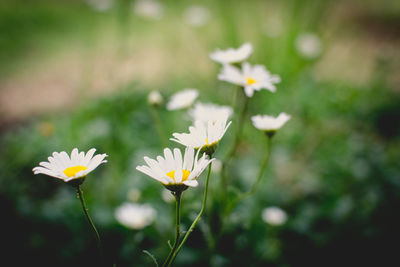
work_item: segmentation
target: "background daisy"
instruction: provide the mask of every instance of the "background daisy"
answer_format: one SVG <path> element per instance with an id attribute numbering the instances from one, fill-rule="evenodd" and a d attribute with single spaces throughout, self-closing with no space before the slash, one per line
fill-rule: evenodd
<path id="1" fill-rule="evenodd" d="M 210 121 L 214 123 L 218 121 L 219 120 L 228 120 L 228 118 L 232 115 L 233 111 L 233 109 L 229 106 L 220 106 L 215 104 L 209 103 L 203 103 L 197 102 L 192 109 L 189 110 L 189 114 L 192 118 L 193 121 L 201 121 L 206 124 Z"/>
<path id="2" fill-rule="evenodd" d="M 265 115 L 258 115 L 254 116 L 251 118 L 254 126 L 258 129 L 264 131 L 275 131 L 279 129 L 289 120 L 290 120 L 291 116 L 283 112 L 278 115 L 278 117 L 276 117 Z"/>
<path id="3" fill-rule="evenodd" d="M 198 96 L 198 90 L 196 89 L 188 88 L 190 89 L 185 89 L 171 96 L 170 100 L 167 104 L 167 109 L 170 110 L 174 110 L 179 109 L 186 108 L 192 105 L 195 100 Z"/>
<path id="4" fill-rule="evenodd" d="M 139 230 L 149 225 L 153 222 L 156 217 L 157 213 L 155 209 L 149 204 L 124 203 L 115 210 L 115 217 L 119 223 L 129 228 L 135 229 Z"/>
<path id="5" fill-rule="evenodd" d="M 236 49 L 232 48 L 230 48 L 226 50 L 222 50 L 218 49 L 212 53 L 210 54 L 210 58 L 215 61 L 219 63 L 226 64 L 231 64 L 241 62 L 245 60 L 249 57 L 253 50 L 253 46 L 249 43 L 245 43 L 240 47 Z"/>

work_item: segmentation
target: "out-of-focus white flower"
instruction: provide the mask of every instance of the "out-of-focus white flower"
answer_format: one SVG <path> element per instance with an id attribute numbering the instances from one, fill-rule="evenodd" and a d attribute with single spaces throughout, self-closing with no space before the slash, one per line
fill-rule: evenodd
<path id="1" fill-rule="evenodd" d="M 129 228 L 136 229 L 141 229 L 149 225 L 153 222 L 156 217 L 156 210 L 148 204 L 143 204 L 125 203 L 118 207 L 115 212 L 115 216 L 119 223 Z"/>
<path id="2" fill-rule="evenodd" d="M 108 156 L 105 154 L 99 154 L 93 157 L 96 149 L 92 148 L 86 154 L 83 152 L 78 153 L 78 149 L 74 148 L 71 154 L 71 158 L 65 151 L 59 152 L 61 153 L 55 152 L 48 158 L 49 162 L 39 162 L 40 167 L 33 168 L 34 174 L 43 174 L 64 180 L 66 182 L 84 177 L 96 168 L 101 164 L 108 161 L 103 159 Z"/>
<path id="3" fill-rule="evenodd" d="M 131 202 L 136 202 L 140 199 L 141 195 L 141 191 L 137 190 L 139 189 L 133 188 L 129 190 L 127 196 L 128 200 L 133 201 Z"/>
<path id="4" fill-rule="evenodd" d="M 243 86 L 245 92 L 248 97 L 253 97 L 254 91 L 258 91 L 262 89 L 266 89 L 272 92 L 276 91 L 274 84 L 279 83 L 281 80 L 278 75 L 273 75 L 262 65 L 256 65 L 252 66 L 246 62 L 242 64 L 242 70 L 241 70 L 234 66 L 228 64 L 224 65 L 222 70 L 220 74 L 218 75 L 218 79 L 242 86 Z"/>
<path id="5" fill-rule="evenodd" d="M 253 50 L 253 46 L 249 43 L 245 43 L 240 47 L 238 49 L 230 48 L 226 50 L 222 50 L 218 49 L 213 52 L 209 55 L 211 59 L 222 64 L 230 64 L 237 63 L 241 62 L 245 60 L 249 57 Z"/>
<path id="6" fill-rule="evenodd" d="M 86 3 L 95 10 L 100 12 L 104 12 L 111 9 L 112 8 L 114 4 L 114 0 L 86 0 Z"/>
<path id="7" fill-rule="evenodd" d="M 214 173 L 220 173 L 222 169 L 222 165 L 223 165 L 221 160 L 216 159 L 214 162 L 213 162 L 211 171 Z"/>
<path id="8" fill-rule="evenodd" d="M 176 142 L 177 142 L 188 147 L 193 147 L 197 149 L 200 149 L 210 155 L 214 153 L 219 142 L 221 140 L 231 123 L 230 121 L 227 125 L 227 120 L 219 120 L 215 122 L 209 120 L 207 124 L 200 121 L 195 121 L 194 126 L 189 126 L 189 133 L 173 133 L 174 138 L 169 139 Z"/>
<path id="9" fill-rule="evenodd" d="M 198 96 L 199 93 L 198 93 L 197 89 L 189 88 L 181 91 L 173 95 L 172 95 L 170 100 L 167 104 L 167 109 L 170 110 L 174 110 L 179 109 L 186 108 L 192 105 L 194 101 Z"/>
<path id="10" fill-rule="evenodd" d="M 285 223 L 287 219 L 287 215 L 285 211 L 284 211 L 278 207 L 272 206 L 274 207 L 269 207 L 264 209 L 261 216 L 264 221 L 269 224 L 274 225 L 281 225 Z"/>
<path id="11" fill-rule="evenodd" d="M 152 91 L 148 94 L 148 98 L 147 99 L 149 104 L 151 105 L 158 106 L 162 104 L 163 100 L 163 98 L 159 91 L 155 90 L 153 91 Z"/>
<path id="12" fill-rule="evenodd" d="M 203 103 L 197 102 L 194 107 L 190 110 L 189 111 L 189 115 L 192 117 L 193 121 L 201 121 L 205 123 L 206 125 L 210 120 L 214 123 L 219 120 L 223 120 L 227 121 L 230 116 L 232 115 L 233 111 L 233 109 L 229 106 L 220 106 L 215 104 L 209 103 Z"/>
<path id="13" fill-rule="evenodd" d="M 190 26 L 199 27 L 204 25 L 209 21 L 210 17 L 210 11 L 206 7 L 198 5 L 195 5 L 188 7 L 184 12 L 183 16 L 186 23 L 190 25 Z"/>
<path id="14" fill-rule="evenodd" d="M 158 156 L 156 160 L 145 157 L 144 158 L 148 166 L 137 166 L 136 169 L 156 180 L 163 184 L 168 189 L 172 191 L 184 191 L 188 186 L 195 187 L 198 185 L 197 179 L 203 171 L 213 159 L 208 159 L 205 153 L 199 160 L 198 158 L 200 151 L 198 151 L 194 159 L 194 147 L 187 147 L 185 150 L 184 158 L 182 161 L 182 155 L 179 149 L 175 148 L 172 153 L 169 148 L 164 148 L 164 157 Z"/>
<path id="15" fill-rule="evenodd" d="M 164 188 L 162 191 L 161 196 L 162 194 L 162 198 L 165 202 L 170 203 L 174 202 L 175 200 L 174 196 L 170 193 L 172 192 Z"/>
<path id="16" fill-rule="evenodd" d="M 319 37 L 316 35 L 312 33 L 301 33 L 296 39 L 295 43 L 296 49 L 300 56 L 301 56 L 308 59 L 313 59 L 317 57 L 321 54 L 322 50 L 322 43 Z"/>
<path id="17" fill-rule="evenodd" d="M 254 126 L 258 129 L 267 132 L 274 132 L 281 128 L 288 120 L 290 120 L 291 116 L 283 112 L 279 114 L 279 116 L 275 118 L 276 117 L 265 115 L 258 115 L 251 117 Z"/>
<path id="18" fill-rule="evenodd" d="M 146 18 L 157 20 L 161 19 L 163 17 L 164 9 L 163 5 L 157 1 L 153 0 L 137 0 L 133 2 L 133 10 L 136 15 Z"/>

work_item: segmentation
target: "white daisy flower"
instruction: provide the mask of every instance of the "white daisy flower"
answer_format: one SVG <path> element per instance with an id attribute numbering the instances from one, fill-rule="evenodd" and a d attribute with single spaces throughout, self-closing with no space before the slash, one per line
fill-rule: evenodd
<path id="1" fill-rule="evenodd" d="M 284 211 L 278 207 L 272 206 L 274 207 L 269 207 L 264 209 L 261 216 L 264 221 L 269 224 L 274 225 L 281 225 L 285 223 L 287 219 L 287 215 L 285 211 Z"/>
<path id="2" fill-rule="evenodd" d="M 273 75 L 262 65 L 256 65 L 252 66 L 246 62 L 242 64 L 242 70 L 234 66 L 228 64 L 224 65 L 222 70 L 218 77 L 219 80 L 225 81 L 245 87 L 244 88 L 245 92 L 248 97 L 253 97 L 254 91 L 258 91 L 262 89 L 266 89 L 272 92 L 276 91 L 274 84 L 279 83 L 281 80 L 278 75 Z"/>
<path id="3" fill-rule="evenodd" d="M 93 157 L 96 149 L 92 148 L 86 154 L 83 152 L 78 153 L 78 149 L 74 148 L 71 154 L 71 158 L 65 151 L 59 152 L 61 153 L 55 152 L 48 158 L 48 162 L 39 162 L 40 167 L 33 168 L 34 174 L 45 174 L 57 178 L 64 180 L 64 182 L 69 182 L 76 179 L 82 178 L 81 181 L 82 182 L 86 175 L 92 171 L 96 168 L 101 164 L 108 161 L 103 159 L 108 156 L 105 154 L 99 154 Z"/>
<path id="4" fill-rule="evenodd" d="M 307 59 L 313 59 L 317 57 L 321 54 L 322 50 L 322 43 L 320 39 L 316 34 L 310 33 L 301 33 L 296 39 L 295 43 L 296 49 L 300 56 Z"/>
<path id="5" fill-rule="evenodd" d="M 214 123 L 219 120 L 225 120 L 225 121 L 232 115 L 233 111 L 232 107 L 226 106 L 220 106 L 215 104 L 209 103 L 203 103 L 197 102 L 194 107 L 190 110 L 189 111 L 189 115 L 192 117 L 193 121 L 201 121 L 207 124 L 209 120 L 210 121 Z"/>
<path id="6" fill-rule="evenodd" d="M 116 209 L 115 213 L 115 217 L 118 221 L 120 223 L 125 226 L 129 228 L 136 229 L 141 229 L 149 225 L 153 222 L 156 217 L 156 210 L 152 206 L 148 204 L 143 204 L 125 203 Z"/>
<path id="7" fill-rule="evenodd" d="M 135 14 L 141 17 L 156 20 L 160 20 L 163 16 L 164 12 L 164 8 L 162 4 L 160 2 L 153 0 L 137 0 L 133 2 L 132 7 Z"/>
<path id="8" fill-rule="evenodd" d="M 211 59 L 222 64 L 230 64 L 237 63 L 241 62 L 245 60 L 249 57 L 253 50 L 253 48 L 251 44 L 250 43 L 246 43 L 237 49 L 230 48 L 226 50 L 222 50 L 218 49 L 209 55 Z"/>
<path id="9" fill-rule="evenodd" d="M 167 104 L 167 109 L 170 110 L 174 110 L 179 109 L 186 108 L 192 105 L 194 101 L 198 96 L 198 94 L 199 94 L 197 89 L 189 88 L 172 95 L 172 96 L 170 100 Z"/>
<path id="10" fill-rule="evenodd" d="M 195 149 L 199 149 L 211 156 L 215 151 L 218 144 L 224 135 L 231 123 L 231 120 L 227 125 L 227 120 L 225 119 L 214 122 L 210 120 L 206 124 L 200 121 L 195 121 L 194 126 L 189 127 L 189 133 L 173 133 L 174 138 L 170 138 L 171 141 L 175 141 L 188 147 L 194 147 Z"/>
<path id="11" fill-rule="evenodd" d="M 199 160 L 198 158 L 200 151 L 198 151 L 194 159 L 194 147 L 186 147 L 184 157 L 182 160 L 182 155 L 180 150 L 176 148 L 172 151 L 168 148 L 164 148 L 164 157 L 158 156 L 156 160 L 145 157 L 144 158 L 148 166 L 137 166 L 136 169 L 158 181 L 164 185 L 168 189 L 175 192 L 185 190 L 188 186 L 195 187 L 198 185 L 197 179 L 203 171 L 213 159 L 209 160 L 205 153 Z"/>
<path id="12" fill-rule="evenodd" d="M 147 99 L 149 104 L 154 106 L 158 106 L 162 104 L 163 100 L 163 98 L 159 91 L 155 90 L 153 91 L 152 91 L 148 94 L 148 98 Z"/>
<path id="13" fill-rule="evenodd" d="M 265 115 L 258 115 L 251 117 L 254 126 L 258 129 L 264 131 L 268 133 L 273 133 L 277 131 L 279 129 L 289 120 L 290 120 L 291 116 L 283 112 L 279 114 L 279 116 L 275 118 L 276 117 Z"/>

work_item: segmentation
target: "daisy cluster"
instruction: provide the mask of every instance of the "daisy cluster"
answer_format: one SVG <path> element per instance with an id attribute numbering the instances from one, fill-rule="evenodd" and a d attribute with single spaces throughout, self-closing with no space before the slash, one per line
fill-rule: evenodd
<path id="1" fill-rule="evenodd" d="M 180 192 L 190 187 L 196 187 L 198 184 L 197 179 L 204 170 L 215 158 L 212 157 L 220 141 L 231 124 L 228 120 L 233 112 L 232 108 L 228 106 L 221 106 L 211 103 L 204 103 L 198 102 L 194 103 L 199 94 L 198 90 L 193 88 L 187 88 L 171 96 L 170 100 L 166 105 L 167 110 L 189 109 L 188 114 L 194 124 L 189 129 L 189 133 L 173 133 L 170 140 L 185 146 L 185 151 L 183 155 L 178 148 L 171 149 L 165 147 L 163 156 L 157 156 L 155 160 L 148 157 L 143 157 L 147 165 L 137 166 L 137 170 L 147 175 L 156 180 L 173 192 Z M 162 97 L 159 92 L 154 91 L 149 94 L 148 100 L 149 104 L 155 107 L 159 107 Z M 193 108 L 190 107 L 194 104 Z"/>
<path id="2" fill-rule="evenodd" d="M 222 69 L 218 77 L 219 80 L 229 82 L 242 87 L 247 97 L 252 97 L 256 91 L 264 89 L 273 93 L 277 90 L 275 84 L 280 83 L 281 79 L 278 75 L 272 74 L 268 71 L 266 67 L 262 65 L 252 65 L 246 61 L 253 51 L 253 47 L 250 43 L 246 43 L 237 49 L 231 48 L 224 50 L 218 49 L 210 54 L 210 58 L 215 61 L 222 64 Z M 256 115 L 251 118 L 254 126 L 270 135 L 272 135 L 286 123 L 291 117 L 285 113 L 281 113 L 277 118 L 266 115 Z"/>
<path id="3" fill-rule="evenodd" d="M 194 88 L 187 88 L 172 95 L 165 108 L 170 111 L 182 109 L 186 109 L 192 121 L 187 133 L 173 133 L 171 140 L 187 147 L 183 157 L 179 149 L 175 148 L 173 154 L 169 148 L 164 148 L 164 157 L 159 156 L 155 159 L 143 158 L 148 165 L 138 166 L 138 170 L 155 179 L 172 191 L 185 189 L 189 186 L 198 186 L 196 179 L 205 168 L 215 159 L 211 158 L 217 148 L 219 143 L 231 124 L 230 118 L 233 114 L 233 108 L 229 106 L 223 106 L 212 103 L 195 102 L 199 95 L 199 91 Z M 264 89 L 273 92 L 277 91 L 275 85 L 280 82 L 280 77 L 271 73 L 262 65 L 252 65 L 246 61 L 253 51 L 253 47 L 249 42 L 236 49 L 232 48 L 225 50 L 218 49 L 210 54 L 211 59 L 222 64 L 222 70 L 218 76 L 219 80 L 226 81 L 242 87 L 247 97 L 252 97 L 256 91 Z M 253 125 L 271 136 L 289 120 L 290 116 L 282 112 L 277 118 L 266 115 L 257 115 L 252 117 Z M 152 91 L 149 95 L 148 100 L 149 104 L 155 107 L 160 107 L 163 98 L 158 91 Z M 197 151 L 193 167 L 188 157 L 192 158 L 195 150 Z M 199 153 L 203 154 L 199 161 Z"/>
<path id="4" fill-rule="evenodd" d="M 272 74 L 262 65 L 252 65 L 244 61 L 249 57 L 253 50 L 251 43 L 246 43 L 237 49 L 230 48 L 230 49 L 223 51 L 218 49 L 214 52 L 210 54 L 210 58 L 215 61 L 222 64 L 223 68 L 218 76 L 218 80 L 226 81 L 243 87 L 245 92 L 248 97 L 252 97 L 255 91 L 260 91 L 262 88 L 273 92 L 277 91 L 275 85 L 281 81 L 279 76 Z"/>
<path id="5" fill-rule="evenodd" d="M 213 157 L 220 142 L 232 123 L 230 119 L 233 115 L 234 111 L 232 107 L 219 105 L 211 103 L 196 102 L 200 92 L 194 88 L 187 88 L 171 96 L 165 107 L 170 111 L 181 109 L 186 110 L 192 124 L 188 128 L 188 132 L 180 133 L 173 133 L 169 140 L 184 146 L 184 153 L 178 148 L 164 148 L 163 153 L 153 159 L 145 156 L 143 161 L 147 164 L 137 166 L 136 170 L 156 180 L 174 195 L 178 204 L 181 193 L 190 187 L 195 187 L 199 184 L 198 179 L 208 166 L 209 171 L 207 176 L 202 210 L 191 227 L 194 227 L 204 210 L 211 167 L 211 163 L 218 160 Z M 246 43 L 237 49 L 217 50 L 210 54 L 210 58 L 223 65 L 217 79 L 241 86 L 246 96 L 246 102 L 258 91 L 263 89 L 273 92 L 277 91 L 275 85 L 280 82 L 280 77 L 269 72 L 264 65 L 252 65 L 246 61 L 253 51 L 252 44 Z M 87 153 L 78 151 L 75 147 L 69 156 L 65 151 L 55 152 L 48 158 L 48 162 L 40 162 L 38 167 L 33 168 L 34 174 L 45 174 L 62 180 L 76 187 L 88 220 L 92 224 L 83 201 L 82 194 L 79 187 L 85 179 L 87 175 L 103 163 L 107 163 L 105 154 L 94 155 L 96 149 L 92 148 Z M 153 222 L 156 216 L 156 212 L 149 204 L 139 204 L 125 203 L 116 210 L 115 217 L 122 225 L 134 229 L 141 229 Z M 285 113 L 281 113 L 278 117 L 266 115 L 255 115 L 251 119 L 255 128 L 264 131 L 270 139 L 291 117 Z M 284 223 L 286 216 L 282 211 L 275 209 L 270 209 L 263 212 L 262 217 L 266 222 L 276 225 Z M 148 103 L 153 107 L 156 115 L 158 110 L 163 104 L 163 98 L 159 91 L 153 91 L 148 96 Z M 149 12 L 147 7 L 138 1 L 138 10 Z M 138 200 L 141 192 L 134 192 L 132 199 Z M 159 117 L 155 122 L 161 123 Z"/>

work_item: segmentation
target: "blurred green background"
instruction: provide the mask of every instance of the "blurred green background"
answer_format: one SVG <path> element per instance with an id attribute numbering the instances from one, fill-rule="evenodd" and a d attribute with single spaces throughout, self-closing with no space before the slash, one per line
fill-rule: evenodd
<path id="1" fill-rule="evenodd" d="M 218 48 L 238 47 L 245 42 L 253 43 L 254 51 L 248 61 L 254 64 L 265 64 L 270 71 L 282 77 L 276 93 L 261 90 L 250 101 L 249 114 L 277 114 L 284 111 L 293 117 L 274 137 L 269 166 L 257 194 L 236 206 L 213 250 L 208 247 L 207 235 L 220 231 L 221 208 L 213 198 L 218 195 L 220 174 L 212 173 L 210 203 L 202 220 L 176 259 L 176 266 L 345 266 L 365 265 L 386 266 L 398 260 L 400 187 L 400 2 L 395 0 L 303 1 L 151 1 L 104 0 L 12 1 L 2 0 L 0 6 L 0 172 L 1 237 L 6 246 L 2 251 L 1 266 L 22 266 L 27 262 L 44 266 L 98 266 L 96 245 L 73 189 L 59 180 L 44 175 L 34 176 L 31 170 L 54 151 L 87 150 L 94 147 L 101 153 L 107 153 L 109 162 L 89 175 L 83 187 L 90 213 L 103 239 L 107 264 L 116 263 L 120 266 L 152 266 L 152 260 L 141 251 L 149 250 L 161 263 L 168 253 L 167 240 L 174 240 L 174 204 L 162 199 L 163 187 L 134 169 L 144 163 L 143 156 L 155 157 L 162 152 L 146 99 L 150 90 L 159 90 L 166 100 L 175 92 L 187 87 L 199 88 L 199 101 L 230 105 L 236 87 L 216 79 L 220 66 L 209 59 L 208 54 Z M 244 130 L 244 135 L 229 178 L 230 185 L 241 190 L 249 189 L 262 159 L 265 137 L 252 126 L 248 116 Z M 115 209 L 125 202 L 149 203 L 158 212 L 155 221 L 144 229 L 132 230 L 120 225 L 114 215 Z M 168 138 L 174 132 L 186 132 L 191 123 L 185 111 L 167 111 L 162 106 L 160 113 Z M 183 226 L 186 230 L 201 205 L 203 175 L 198 188 L 187 190 L 183 196 Z M 287 221 L 280 225 L 270 225 L 261 218 L 262 210 L 277 205 L 287 214 Z M 221 143 L 215 157 L 222 159 L 233 143 L 234 123 Z M 169 147 L 181 147 L 170 141 Z"/>

